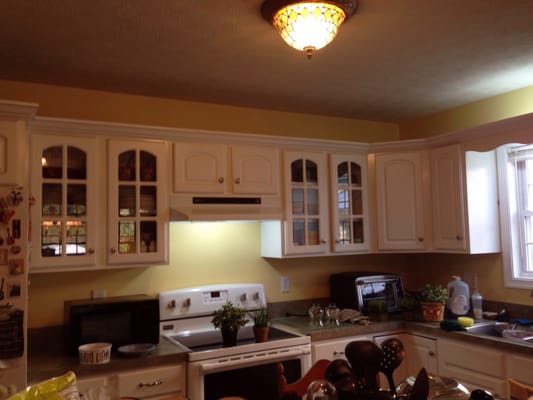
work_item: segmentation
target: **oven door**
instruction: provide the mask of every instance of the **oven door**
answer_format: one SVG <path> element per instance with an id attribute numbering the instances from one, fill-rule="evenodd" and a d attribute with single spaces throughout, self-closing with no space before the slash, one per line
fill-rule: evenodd
<path id="1" fill-rule="evenodd" d="M 276 364 L 282 362 L 287 380 L 292 381 L 301 377 L 312 365 L 310 344 L 295 346 L 278 348 L 255 352 L 188 362 L 187 368 L 187 395 L 190 400 L 215 400 L 223 397 L 234 396 L 257 400 L 270 400 L 278 397 Z"/>

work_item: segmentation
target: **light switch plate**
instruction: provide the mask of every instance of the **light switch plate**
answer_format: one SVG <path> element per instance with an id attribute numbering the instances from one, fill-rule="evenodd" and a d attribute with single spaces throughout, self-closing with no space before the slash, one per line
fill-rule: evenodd
<path id="1" fill-rule="evenodd" d="M 281 292 L 289 292 L 290 290 L 290 282 L 288 277 L 286 276 L 282 276 L 281 279 Z"/>

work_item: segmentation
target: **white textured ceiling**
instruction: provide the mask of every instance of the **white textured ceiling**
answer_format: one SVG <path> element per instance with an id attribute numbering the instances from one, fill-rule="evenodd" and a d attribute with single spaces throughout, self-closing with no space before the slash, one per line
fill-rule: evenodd
<path id="1" fill-rule="evenodd" d="M 308 60 L 303 54 L 288 47 L 260 14 L 261 0 L 2 0 L 0 16 L 0 79 L 29 81 L 180 99 L 384 121 L 399 121 L 415 118 L 533 84 L 533 0 L 359 0 L 357 13 L 342 25 L 335 40 Z"/>

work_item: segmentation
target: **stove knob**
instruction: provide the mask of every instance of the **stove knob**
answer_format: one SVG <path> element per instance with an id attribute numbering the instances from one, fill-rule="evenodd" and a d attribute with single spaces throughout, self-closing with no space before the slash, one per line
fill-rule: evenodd
<path id="1" fill-rule="evenodd" d="M 259 292 L 255 292 L 253 296 L 253 300 L 257 301 L 258 299 L 259 301 L 260 297 Z"/>
<path id="2" fill-rule="evenodd" d="M 167 308 L 172 309 L 174 309 L 176 307 L 176 303 L 175 300 L 172 300 L 168 303 Z"/>
<path id="3" fill-rule="evenodd" d="M 240 296 L 240 300 L 243 302 L 245 302 L 247 300 L 247 296 L 246 293 L 244 293 Z"/>
<path id="4" fill-rule="evenodd" d="M 186 298 L 188 299 L 185 299 L 183 303 L 183 307 L 187 308 L 190 307 L 191 303 L 191 299 L 190 298 Z"/>

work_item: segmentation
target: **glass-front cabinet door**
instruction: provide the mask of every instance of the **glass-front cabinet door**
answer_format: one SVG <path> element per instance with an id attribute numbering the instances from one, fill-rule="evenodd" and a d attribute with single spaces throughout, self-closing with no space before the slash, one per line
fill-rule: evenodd
<path id="1" fill-rule="evenodd" d="M 333 252 L 346 252 L 369 251 L 369 237 L 367 193 L 367 155 L 337 154 L 330 154 L 330 171 L 332 215 L 331 223 L 333 238 Z"/>
<path id="2" fill-rule="evenodd" d="M 168 261 L 168 202 L 165 181 L 168 177 L 166 158 L 166 144 L 162 142 L 130 142 L 110 140 L 108 144 L 108 155 L 109 159 L 108 180 L 109 184 L 108 191 L 108 263 L 112 264 L 135 263 L 162 263 Z"/>
<path id="3" fill-rule="evenodd" d="M 284 156 L 286 183 L 286 205 L 285 254 L 322 253 L 328 251 L 327 188 L 326 156 L 321 153 L 286 152 Z"/>
<path id="4" fill-rule="evenodd" d="M 90 266 L 95 264 L 96 196 L 97 179 L 95 158 L 96 150 L 96 143 L 94 139 L 82 137 L 77 138 L 47 135 L 33 135 L 31 139 L 31 194 L 35 201 L 32 208 L 32 229 L 31 264 L 32 270 L 61 269 L 82 266 Z"/>

